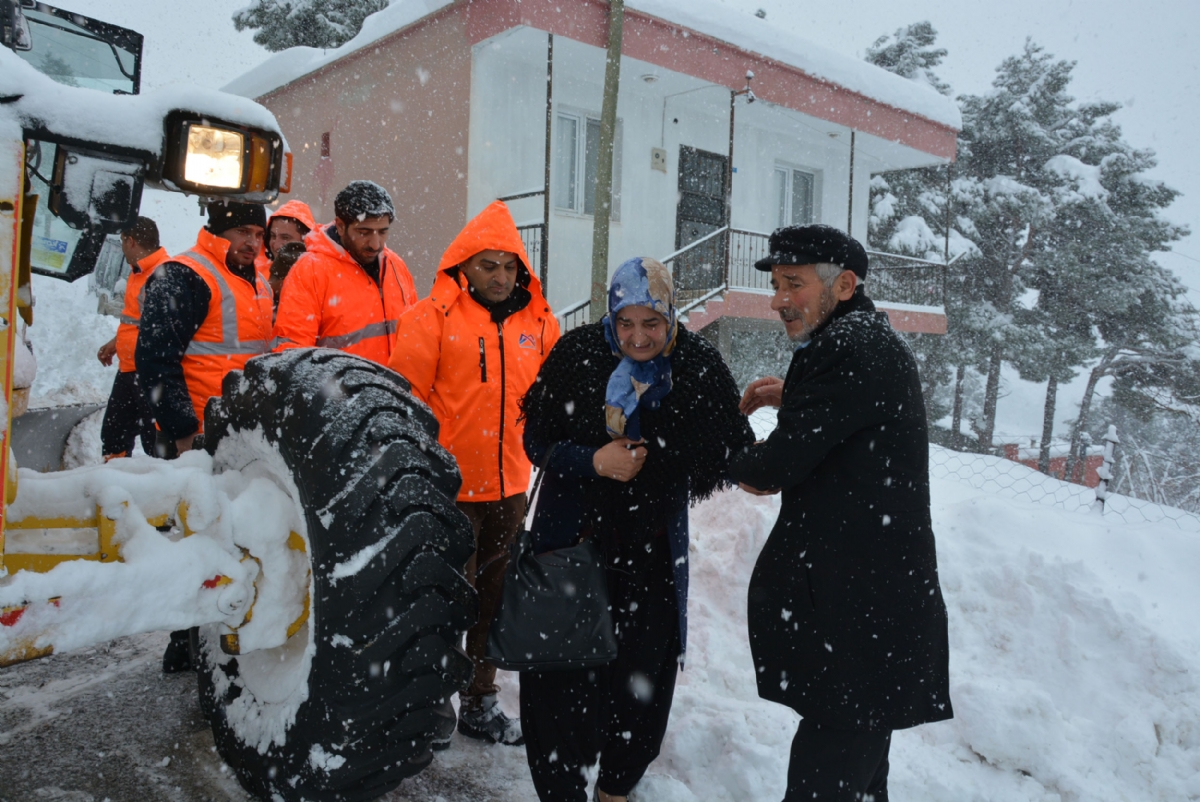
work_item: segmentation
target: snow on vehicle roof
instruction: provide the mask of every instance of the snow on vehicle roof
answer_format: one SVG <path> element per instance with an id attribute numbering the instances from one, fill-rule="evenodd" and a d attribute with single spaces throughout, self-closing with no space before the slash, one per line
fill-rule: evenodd
<path id="1" fill-rule="evenodd" d="M 951 128 L 961 130 L 961 115 L 955 101 L 924 85 L 908 80 L 860 59 L 828 49 L 801 37 L 796 30 L 732 9 L 717 0 L 630 0 L 626 5 L 637 12 L 667 21 L 801 70 L 810 76 L 842 87 L 892 107 L 902 109 Z M 452 4 L 453 0 L 393 0 L 390 6 L 368 17 L 358 35 L 338 48 L 327 50 L 297 46 L 276 54 L 223 87 L 224 91 L 248 97 L 261 97 L 376 42 Z"/>
<path id="2" fill-rule="evenodd" d="M 0 128 L 7 128 L 14 123 L 23 128 L 43 127 L 58 135 L 95 143 L 144 150 L 161 157 L 164 143 L 163 119 L 172 111 L 183 110 L 202 116 L 257 128 L 283 135 L 272 113 L 254 101 L 241 96 L 190 86 L 172 85 L 140 95 L 110 95 L 96 90 L 63 85 L 39 72 L 7 49 L 0 49 Z"/>

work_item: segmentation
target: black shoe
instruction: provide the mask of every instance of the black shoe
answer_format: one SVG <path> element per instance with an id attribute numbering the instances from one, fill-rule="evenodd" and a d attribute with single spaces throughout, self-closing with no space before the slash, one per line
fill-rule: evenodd
<path id="1" fill-rule="evenodd" d="M 436 706 L 435 710 L 439 718 L 434 731 L 431 747 L 433 751 L 442 751 L 450 748 L 453 734 L 456 728 L 457 716 L 448 696 L 442 703 Z"/>
<path id="2" fill-rule="evenodd" d="M 170 641 L 163 655 L 162 667 L 163 673 L 178 673 L 193 670 L 193 664 L 190 643 L 189 630 L 173 631 L 170 637 Z"/>
<path id="3" fill-rule="evenodd" d="M 509 718 L 501 709 L 496 695 L 492 694 L 463 702 L 457 726 L 459 732 L 469 737 L 490 742 L 516 746 L 525 744 L 519 719 Z"/>

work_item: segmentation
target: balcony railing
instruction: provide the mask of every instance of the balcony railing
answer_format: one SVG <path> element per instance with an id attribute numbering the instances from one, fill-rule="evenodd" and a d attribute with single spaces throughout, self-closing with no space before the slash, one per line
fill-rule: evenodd
<path id="1" fill-rule="evenodd" d="M 678 310 L 683 314 L 730 290 L 771 291 L 769 272 L 756 270 L 755 263 L 769 255 L 769 235 L 765 233 L 721 227 L 660 260 L 672 270 Z M 866 292 L 873 300 L 885 303 L 938 307 L 943 306 L 947 264 L 878 251 L 868 250 L 870 261 Z M 585 299 L 558 313 L 562 330 L 566 331 L 588 321 L 590 303 Z"/>
<path id="2" fill-rule="evenodd" d="M 725 290 L 770 291 L 771 273 L 755 269 L 755 263 L 769 255 L 769 235 L 761 232 L 722 228 L 666 257 L 663 262 L 672 266 L 680 312 L 686 312 Z M 942 306 L 944 296 L 946 264 L 877 251 L 868 251 L 871 264 L 866 285 L 867 295 L 876 301 L 921 306 Z M 726 249 L 728 253 L 728 261 L 721 265 Z"/>

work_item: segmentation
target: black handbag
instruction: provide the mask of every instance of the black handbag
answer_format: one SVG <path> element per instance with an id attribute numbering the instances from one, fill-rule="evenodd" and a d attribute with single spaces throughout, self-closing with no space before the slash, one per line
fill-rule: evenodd
<path id="1" fill-rule="evenodd" d="M 498 608 L 490 629 L 485 653 L 487 660 L 499 668 L 512 671 L 548 671 L 584 668 L 607 664 L 616 658 L 617 650 L 608 598 L 606 571 L 601 551 L 589 540 L 570 547 L 534 554 L 533 538 L 528 526 L 546 468 L 553 450 L 553 446 L 544 459 L 531 496 L 531 510 L 527 516 L 526 526 L 513 543 Z"/>

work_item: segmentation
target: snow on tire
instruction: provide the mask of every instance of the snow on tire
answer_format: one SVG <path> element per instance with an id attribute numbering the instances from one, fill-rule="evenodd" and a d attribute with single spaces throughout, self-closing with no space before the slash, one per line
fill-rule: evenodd
<path id="1" fill-rule="evenodd" d="M 451 456 L 437 444 L 437 422 L 428 409 L 412 398 L 402 377 L 374 363 L 336 351 L 307 349 L 257 357 L 225 379 L 222 398 L 211 400 L 205 414 L 207 448 L 215 457 L 214 471 L 239 470 L 243 476 L 268 476 L 294 500 L 310 563 L 310 612 L 307 624 L 281 646 L 232 657 L 221 652 L 215 626 L 201 629 L 201 703 L 211 720 L 218 750 L 248 790 L 266 800 L 374 800 L 429 764 L 441 704 L 469 681 L 472 666 L 457 644 L 475 618 L 476 600 L 461 572 L 473 548 L 472 528 L 454 504 L 462 479 Z"/>

